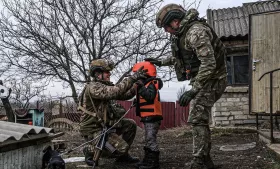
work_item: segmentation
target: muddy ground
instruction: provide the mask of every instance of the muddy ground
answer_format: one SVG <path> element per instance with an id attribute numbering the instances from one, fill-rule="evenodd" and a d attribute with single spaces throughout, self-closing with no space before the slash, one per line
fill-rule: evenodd
<path id="1" fill-rule="evenodd" d="M 212 148 L 211 155 L 216 166 L 220 169 L 280 169 L 280 164 L 274 153 L 269 150 L 265 145 L 265 143 L 259 141 L 257 133 L 253 130 L 237 129 L 211 129 L 212 133 Z M 192 144 L 191 129 L 188 127 L 182 127 L 166 130 L 161 130 L 158 135 L 158 140 L 161 152 L 160 159 L 161 169 L 187 169 L 186 164 L 192 160 Z M 130 152 L 133 156 L 143 157 L 143 150 L 142 152 L 144 138 L 143 137 L 143 130 L 139 127 L 137 135 Z M 219 147 L 227 145 L 238 145 L 251 143 L 256 142 L 256 146 L 248 150 L 234 151 L 221 151 Z M 74 147 L 83 142 L 82 138 L 76 133 L 68 133 L 58 139 L 63 139 L 68 140 L 68 147 Z M 133 169 L 133 166 L 123 165 L 118 165 L 111 161 L 101 159 L 101 165 L 96 168 L 111 169 Z M 77 163 L 66 164 L 66 169 L 81 168 L 80 165 L 85 165 L 85 163 Z M 71 153 L 64 157 L 64 158 L 68 157 L 83 156 L 81 149 L 79 149 Z"/>

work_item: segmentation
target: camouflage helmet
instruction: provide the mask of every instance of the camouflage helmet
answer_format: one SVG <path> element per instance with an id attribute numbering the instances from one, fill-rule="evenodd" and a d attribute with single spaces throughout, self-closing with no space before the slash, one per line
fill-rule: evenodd
<path id="1" fill-rule="evenodd" d="M 157 27 L 161 28 L 166 25 L 170 23 L 172 20 L 176 19 L 180 19 L 184 17 L 186 12 L 186 11 L 182 6 L 175 4 L 168 4 L 166 5 L 160 9 L 156 16 L 156 23 Z"/>
<path id="2" fill-rule="evenodd" d="M 110 70 L 114 69 L 114 64 L 111 60 L 101 59 L 95 59 L 97 60 L 93 60 L 90 64 L 90 74 L 92 77 L 97 70 L 102 71 L 112 71 Z"/>

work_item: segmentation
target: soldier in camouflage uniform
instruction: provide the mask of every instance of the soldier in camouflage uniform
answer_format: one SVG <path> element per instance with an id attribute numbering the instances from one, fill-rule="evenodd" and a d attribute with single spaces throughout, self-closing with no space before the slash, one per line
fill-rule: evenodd
<path id="1" fill-rule="evenodd" d="M 141 68 L 131 76 L 125 79 L 115 86 L 110 80 L 110 71 L 114 68 L 114 64 L 112 62 L 102 59 L 98 59 L 91 62 L 90 69 L 90 74 L 93 80 L 88 84 L 84 88 L 80 98 L 79 108 L 83 113 L 80 124 L 80 133 L 87 141 L 91 140 L 101 133 L 103 126 L 109 127 L 113 125 L 125 114 L 126 110 L 114 100 L 126 100 L 132 98 L 135 94 L 135 82 L 140 79 L 146 78 L 146 71 Z M 137 127 L 135 122 L 132 120 L 123 118 L 114 128 L 115 132 L 108 131 L 108 143 L 112 146 L 110 150 L 104 149 L 101 155 L 103 157 L 115 157 L 117 162 L 121 162 L 134 163 L 139 162 L 138 158 L 131 157 L 128 153 L 128 151 L 135 137 Z M 94 147 L 95 143 L 92 144 L 84 148 L 85 160 L 88 165 L 93 165 Z"/>
<path id="2" fill-rule="evenodd" d="M 160 66 L 165 66 L 174 65 L 178 81 L 190 80 L 191 90 L 187 91 L 180 97 L 179 102 L 181 106 L 187 106 L 192 99 L 192 105 L 188 122 L 192 124 L 193 140 L 193 159 L 190 165 L 190 168 L 195 169 L 210 169 L 215 168 L 210 156 L 211 142 L 211 135 L 209 125 L 209 118 L 212 106 L 222 95 L 226 87 L 226 76 L 225 55 L 226 53 L 225 48 L 221 41 L 211 27 L 206 23 L 204 19 L 198 17 L 199 14 L 197 10 L 191 9 L 187 11 L 179 5 L 175 4 L 168 4 L 161 9 L 157 14 L 156 21 L 156 25 L 160 28 L 164 28 L 166 32 L 171 33 L 172 45 L 172 56 L 161 60 L 152 58 L 144 59 Z"/>

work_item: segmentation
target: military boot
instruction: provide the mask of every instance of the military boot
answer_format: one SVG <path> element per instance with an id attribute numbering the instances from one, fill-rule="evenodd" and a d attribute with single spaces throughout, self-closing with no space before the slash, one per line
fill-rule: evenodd
<path id="1" fill-rule="evenodd" d="M 134 166 L 137 167 L 137 168 L 142 165 L 145 165 L 147 163 L 149 154 L 149 149 L 145 147 L 143 148 L 144 152 L 144 158 L 141 160 L 143 161 L 141 161 Z"/>
<path id="2" fill-rule="evenodd" d="M 88 147 L 85 147 L 83 150 L 83 152 L 85 156 L 85 161 L 88 166 L 93 166 L 93 159 L 94 153 L 89 151 Z M 96 166 L 98 165 L 97 163 Z"/>
<path id="3" fill-rule="evenodd" d="M 132 163 L 130 164 L 135 163 L 136 163 L 140 161 L 138 157 L 133 157 L 131 156 L 127 153 L 123 155 L 117 158 L 116 158 L 115 162 L 118 163 Z"/>
<path id="4" fill-rule="evenodd" d="M 138 169 L 160 169 L 159 160 L 159 151 L 151 151 L 150 149 L 146 149 L 148 150 L 145 150 L 145 156 L 143 160 L 143 162 L 138 164 Z M 146 154 L 147 151 L 147 156 Z"/>
<path id="5" fill-rule="evenodd" d="M 211 158 L 210 154 L 209 154 L 205 156 L 204 157 L 204 163 L 207 167 L 209 169 L 215 169 L 215 166 Z"/>

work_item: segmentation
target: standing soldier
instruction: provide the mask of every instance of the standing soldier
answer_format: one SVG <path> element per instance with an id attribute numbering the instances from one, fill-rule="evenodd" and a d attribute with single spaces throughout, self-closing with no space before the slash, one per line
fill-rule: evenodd
<path id="1" fill-rule="evenodd" d="M 172 45 L 172 56 L 161 60 L 150 58 L 145 59 L 159 66 L 163 66 L 174 65 L 178 81 L 190 80 L 190 84 L 192 85 L 192 89 L 183 93 L 179 100 L 180 106 L 187 106 L 191 100 L 193 100 L 188 121 L 192 124 L 193 140 L 193 159 L 190 166 L 191 169 L 210 169 L 215 168 L 210 156 L 211 142 L 211 135 L 209 125 L 209 117 L 211 113 L 211 109 L 214 104 L 222 95 L 226 87 L 226 74 L 225 57 L 226 51 L 224 46 L 212 28 L 206 23 L 204 19 L 198 17 L 199 14 L 197 10 L 191 9 L 187 11 L 179 5 L 175 4 L 168 4 L 158 11 L 156 18 L 156 25 L 160 28 L 164 28 L 166 32 L 171 33 Z"/>
<path id="2" fill-rule="evenodd" d="M 93 139 L 102 132 L 103 126 L 108 128 L 113 125 L 123 116 L 126 111 L 121 105 L 117 104 L 114 100 L 124 100 L 132 98 L 135 94 L 135 88 L 134 83 L 138 80 L 146 77 L 146 72 L 140 68 L 131 76 L 125 79 L 117 85 L 113 85 L 110 81 L 110 71 L 114 68 L 114 64 L 110 61 L 102 59 L 98 59 L 91 62 L 90 69 L 90 75 L 93 80 L 85 86 L 80 97 L 79 109 L 84 112 L 81 118 L 80 129 L 81 134 L 87 142 Z M 140 162 L 138 158 L 131 157 L 128 153 L 128 151 L 135 137 L 137 127 L 135 121 L 127 119 L 122 119 L 114 128 L 114 129 L 107 132 L 108 135 L 106 140 L 110 145 L 108 149 L 102 150 L 102 157 L 115 157 L 117 162 L 133 163 Z M 90 143 L 92 144 L 84 148 L 85 160 L 87 164 L 92 166 L 97 161 L 93 161 L 95 143 Z"/>
<path id="3" fill-rule="evenodd" d="M 156 67 L 149 62 L 140 62 L 135 64 L 132 70 L 135 73 L 139 68 L 143 66 L 143 70 L 147 70 L 147 74 L 148 78 L 140 80 L 138 80 L 138 84 L 136 96 L 136 115 L 141 117 L 140 121 L 144 123 L 145 133 L 145 144 L 144 148 L 145 154 L 143 160 L 136 165 L 138 169 L 160 169 L 159 160 L 159 150 L 157 140 L 157 135 L 162 119 L 163 119 L 159 93 L 159 91 L 163 86 L 162 80 L 156 77 L 157 73 L 156 72 Z"/>

